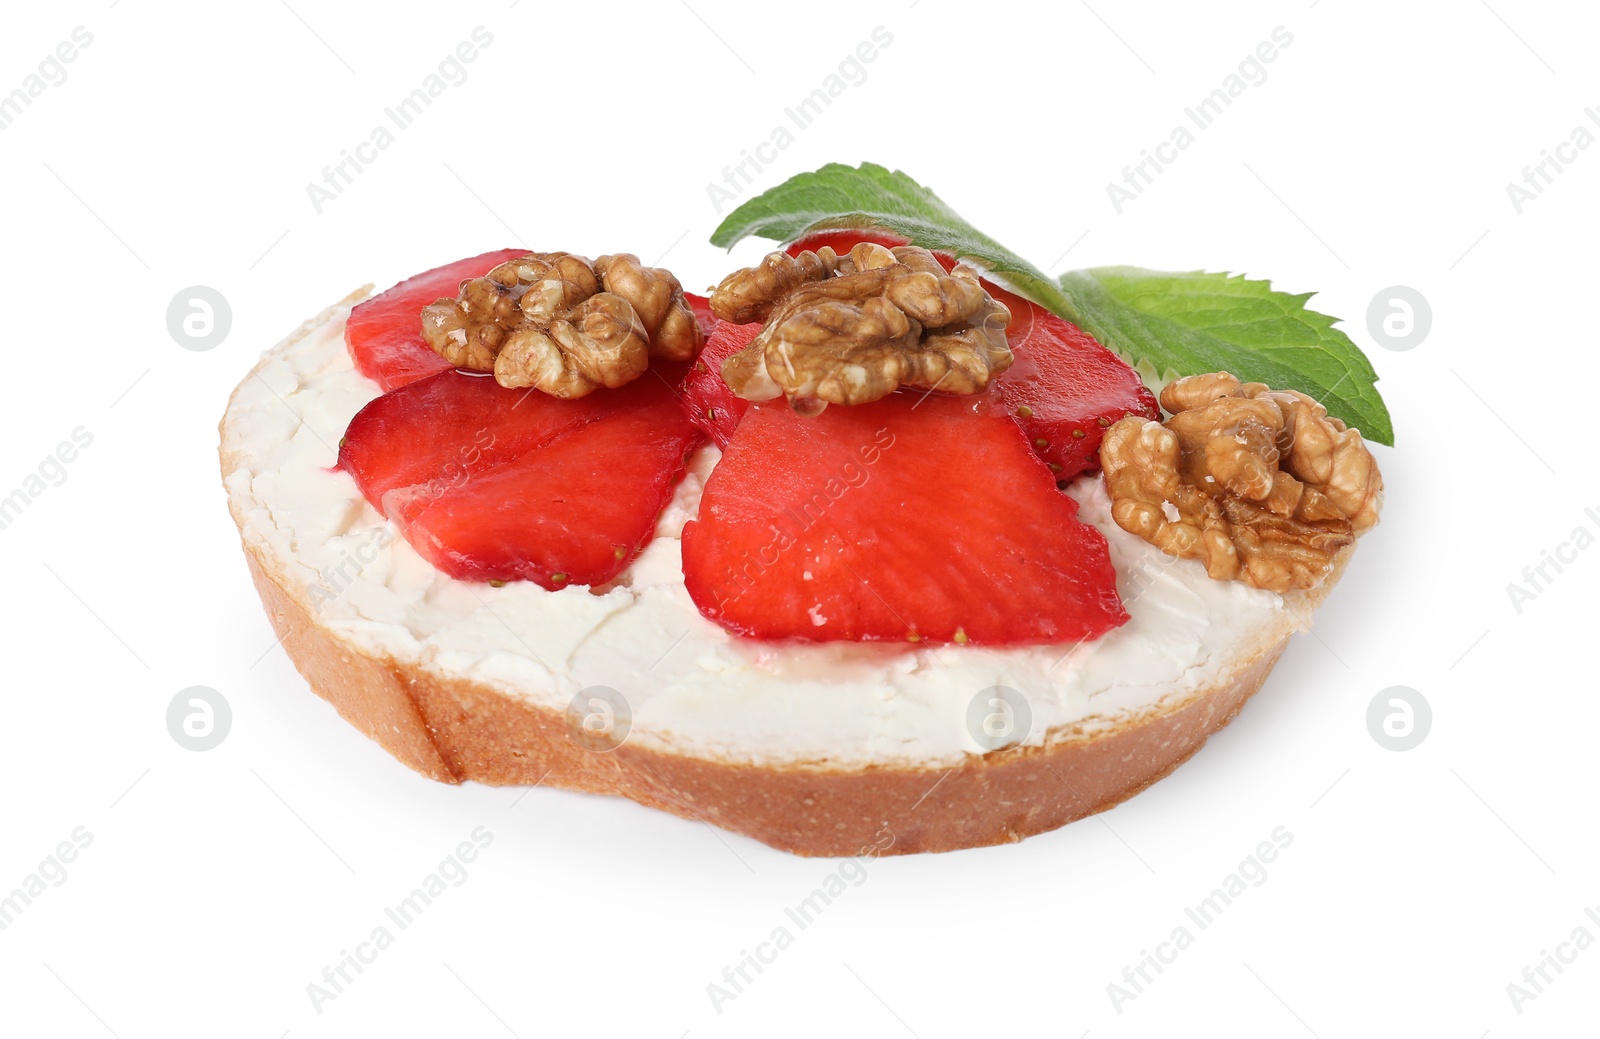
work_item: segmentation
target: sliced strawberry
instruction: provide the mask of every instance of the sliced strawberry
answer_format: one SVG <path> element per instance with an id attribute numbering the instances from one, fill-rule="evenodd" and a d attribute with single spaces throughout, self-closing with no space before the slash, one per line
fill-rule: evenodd
<path id="1" fill-rule="evenodd" d="M 723 379 L 721 372 L 723 362 L 748 344 L 763 327 L 760 322 L 741 325 L 718 321 L 706 341 L 699 358 L 693 363 L 683 385 L 684 404 L 690 411 L 690 419 L 720 448 L 725 449 L 749 405 L 747 401 L 735 396 Z"/>
<path id="2" fill-rule="evenodd" d="M 1158 402 L 1133 369 L 1080 328 L 1036 304 L 984 278 L 984 287 L 1010 309 L 1012 317 L 1006 336 L 1014 354 L 1014 365 L 994 382 L 1007 408 L 1021 425 L 1035 449 L 1062 481 L 1098 467 L 1098 449 L 1105 428 L 1128 414 L 1159 419 Z M 815 233 L 787 247 L 791 254 L 828 245 L 841 255 L 862 240 L 890 247 L 906 244 L 906 240 L 887 231 L 834 230 Z M 948 270 L 956 262 L 948 253 L 935 254 Z"/>
<path id="3" fill-rule="evenodd" d="M 699 434 L 687 420 L 673 390 L 683 373 L 682 366 L 664 366 L 661 375 L 570 401 L 535 391 L 505 389 L 489 377 L 446 371 L 406 385 L 372 401 L 354 417 L 341 444 L 338 467 L 350 473 L 368 501 L 396 523 L 419 554 L 450 576 L 471 580 L 529 579 L 547 588 L 606 583 L 623 570 L 648 541 Z"/>
<path id="4" fill-rule="evenodd" d="M 720 448 L 725 447 L 748 403 L 736 397 L 721 378 L 721 364 L 725 359 L 744 347 L 760 329 L 760 323 L 743 326 L 730 325 L 721 321 L 710 309 L 708 299 L 689 293 L 684 293 L 704 334 L 704 346 L 697 360 L 691 365 L 681 388 L 681 398 L 691 421 Z"/>
<path id="5" fill-rule="evenodd" d="M 526 255 L 528 250 L 510 249 L 482 254 L 419 274 L 354 307 L 346 324 L 345 339 L 357 369 L 387 391 L 452 367 L 428 346 L 421 334 L 421 309 L 440 298 L 457 296 L 462 281 L 483 275 L 503 261 Z"/>
<path id="6" fill-rule="evenodd" d="M 881 640 L 994 644 L 1059 643 L 1096 638 L 1125 621 L 1105 538 L 1076 518 L 1077 503 L 1056 489 L 1053 475 L 1031 450 L 1016 424 L 973 399 L 901 393 L 864 406 L 829 408 L 817 417 L 802 417 L 781 401 L 752 405 L 705 488 L 698 519 L 687 524 L 682 539 L 686 585 L 703 614 L 730 630 L 750 637 L 810 640 Z"/>
<path id="7" fill-rule="evenodd" d="M 406 537 L 427 560 L 453 576 L 479 580 L 527 578 L 549 589 L 569 584 L 596 585 L 612 580 L 649 541 L 697 434 L 681 418 L 671 396 L 658 394 L 659 406 L 619 412 L 561 435 L 530 453 L 523 463 L 492 468 L 419 511 L 406 528 Z"/>
<path id="8" fill-rule="evenodd" d="M 1082 329 L 1037 305 L 998 286 L 987 283 L 987 290 L 1011 310 L 1012 320 L 1006 334 L 1014 356 L 1013 365 L 994 382 L 1008 410 L 1018 421 L 1037 452 L 1063 481 L 1099 467 L 1098 450 L 1105 429 L 1126 415 L 1160 418 L 1158 402 L 1136 372 Z"/>
<path id="9" fill-rule="evenodd" d="M 548 394 L 503 389 L 489 376 L 455 372 L 448 378 L 442 373 L 410 384 L 370 402 L 351 421 L 341 445 L 338 467 L 350 472 L 370 502 L 391 518 L 405 518 L 414 512 L 411 502 L 420 497 L 437 497 L 441 486 L 481 470 L 490 460 L 486 451 L 497 461 L 520 457 L 576 426 L 592 421 L 602 411 L 589 403 L 605 406 L 612 394 L 595 394 L 570 403 L 581 406 L 550 407 Z"/>

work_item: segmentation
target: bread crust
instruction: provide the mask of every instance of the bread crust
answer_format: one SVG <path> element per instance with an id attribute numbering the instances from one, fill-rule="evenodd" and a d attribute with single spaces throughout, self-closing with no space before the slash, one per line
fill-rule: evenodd
<path id="1" fill-rule="evenodd" d="M 316 618 L 304 589 L 262 545 L 243 540 L 249 571 L 283 647 L 312 690 L 398 760 L 431 779 L 453 783 L 469 780 L 492 785 L 542 785 L 627 797 L 639 803 L 749 836 L 778 849 L 810 857 L 945 851 L 1017 841 L 1112 807 L 1170 773 L 1232 719 L 1262 685 L 1287 644 L 1289 633 L 1272 633 L 1225 672 L 1224 679 L 1093 731 L 1050 732 L 1043 744 L 971 756 L 955 767 L 787 767 L 740 764 L 656 750 L 628 742 L 608 753 L 587 749 L 570 735 L 564 715 L 466 677 L 444 675 L 361 649 Z M 1352 550 L 1344 551 L 1324 585 L 1293 603 L 1298 612 L 1309 616 L 1340 577 Z M 227 444 L 225 415 L 221 459 L 224 479 L 240 466 Z M 277 349 L 284 349 L 331 314 L 331 307 Z M 240 505 L 229 498 L 236 524 L 245 527 Z"/>

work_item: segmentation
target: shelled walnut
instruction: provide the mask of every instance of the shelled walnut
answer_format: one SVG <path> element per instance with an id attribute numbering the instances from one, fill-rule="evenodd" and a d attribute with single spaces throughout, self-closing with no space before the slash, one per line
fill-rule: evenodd
<path id="1" fill-rule="evenodd" d="M 1256 587 L 1281 592 L 1315 587 L 1330 572 L 1336 554 L 1377 522 L 1381 502 L 1382 478 L 1358 431 L 1348 428 L 1308 395 L 1289 390 L 1275 391 L 1260 383 L 1242 384 L 1228 372 L 1177 379 L 1161 392 L 1161 404 L 1172 415 L 1164 424 L 1131 415 L 1108 428 L 1100 452 L 1115 523 L 1170 554 L 1203 561 L 1212 578 L 1241 580 Z"/>
<path id="2" fill-rule="evenodd" d="M 677 279 L 666 269 L 646 267 L 632 254 L 606 255 L 593 262 L 572 253 L 535 253 L 502 263 L 482 277 L 464 281 L 457 299 L 440 299 L 422 310 L 423 337 L 434 350 L 457 367 L 493 372 L 498 383 L 511 388 L 533 386 L 558 397 L 577 398 L 601 387 L 616 388 L 644 374 L 652 356 L 677 361 L 692 359 L 701 344 L 700 333 Z"/>
<path id="3" fill-rule="evenodd" d="M 977 394 L 1013 363 L 1005 334 L 1010 312 L 984 290 L 974 269 L 960 263 L 948 273 L 929 250 L 908 246 L 891 249 L 863 242 L 841 257 L 828 247 L 794 256 L 772 252 L 759 265 L 729 274 L 713 292 L 709 305 L 721 319 L 736 323 L 764 321 L 763 329 L 746 348 L 723 362 L 723 377 L 735 394 L 750 401 L 786 397 L 800 410 L 817 411 L 828 403 L 851 405 L 874 401 L 904 387 L 954 394 Z"/>

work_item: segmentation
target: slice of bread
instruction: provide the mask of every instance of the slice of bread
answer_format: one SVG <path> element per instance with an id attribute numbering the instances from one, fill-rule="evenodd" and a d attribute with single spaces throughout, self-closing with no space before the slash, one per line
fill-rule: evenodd
<path id="1" fill-rule="evenodd" d="M 734 717 L 720 749 L 663 728 L 609 750 L 596 750 L 569 727 L 563 691 L 527 688 L 442 655 L 386 648 L 350 623 L 334 623 L 322 611 L 315 571 L 294 557 L 293 540 L 262 536 L 263 523 L 276 524 L 273 475 L 261 469 L 273 441 L 302 433 L 303 421 L 275 432 L 248 420 L 242 394 L 261 397 L 272 372 L 316 332 L 329 352 L 347 307 L 365 296 L 364 289 L 317 316 L 267 354 L 236 391 L 220 424 L 222 470 L 231 512 L 240 528 L 250 573 L 282 644 L 312 689 L 401 762 L 437 781 L 544 785 L 614 795 L 753 837 L 783 851 L 822 856 L 943 851 L 1019 840 L 1111 807 L 1171 772 L 1226 723 L 1261 686 L 1285 647 L 1338 580 L 1352 550 L 1345 550 L 1328 579 L 1311 593 L 1290 593 L 1255 625 L 1230 637 L 1225 653 L 1206 658 L 1199 680 L 1172 684 L 1136 705 L 1054 726 L 1010 749 L 916 758 L 868 752 L 858 740 L 841 739 L 837 754 L 757 755 L 727 752 L 740 736 Z M 322 466 L 332 465 L 339 430 L 310 431 L 327 451 Z M 345 512 L 365 508 L 352 483 Z"/>

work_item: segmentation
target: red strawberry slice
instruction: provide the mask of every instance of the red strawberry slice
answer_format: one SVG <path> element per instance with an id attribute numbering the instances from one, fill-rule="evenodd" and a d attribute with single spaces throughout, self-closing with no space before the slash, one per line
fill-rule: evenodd
<path id="1" fill-rule="evenodd" d="M 489 376 L 456 372 L 448 379 L 442 372 L 370 401 L 352 420 L 341 443 L 339 467 L 350 472 L 373 505 L 392 518 L 408 516 L 413 499 L 438 497 L 446 485 L 484 467 L 486 449 L 497 460 L 519 457 L 604 412 L 594 407 L 546 407 L 549 395 L 504 389 Z M 611 398 L 610 393 L 593 395 L 595 404 L 606 404 Z M 587 397 L 571 404 L 589 404 Z"/>
<path id="2" fill-rule="evenodd" d="M 738 634 L 770 639 L 959 642 L 990 644 L 1061 643 L 1095 638 L 1125 622 L 1105 538 L 1076 517 L 1077 503 L 1056 489 L 1054 478 L 1013 422 L 971 398 L 901 393 L 861 407 L 830 407 L 818 417 L 801 417 L 781 400 L 751 406 L 705 488 L 698 519 L 685 526 L 682 543 L 687 588 L 704 615 Z"/>
<path id="3" fill-rule="evenodd" d="M 745 347 L 763 327 L 760 322 L 741 325 L 718 321 L 713 327 L 698 358 L 691 367 L 683 385 L 684 402 L 690 413 L 690 418 L 720 449 L 725 449 L 749 405 L 747 401 L 735 396 L 723 379 L 721 369 L 725 360 Z"/>
<path id="4" fill-rule="evenodd" d="M 1010 309 L 1012 317 L 1006 336 L 1015 356 L 1013 366 L 995 381 L 998 392 L 1036 450 L 1062 481 L 1098 467 L 1098 448 L 1105 428 L 1129 413 L 1159 419 L 1158 402 L 1133 369 L 1080 328 L 1032 302 L 985 279 L 985 288 Z M 787 247 L 790 253 L 829 246 L 842 255 L 858 242 L 869 241 L 889 247 L 905 244 L 905 239 L 884 231 L 835 230 L 815 233 Z M 947 269 L 956 262 L 949 254 L 935 253 Z"/>
<path id="5" fill-rule="evenodd" d="M 1106 427 L 1131 413 L 1153 419 L 1161 417 L 1157 400 L 1132 368 L 1079 327 L 1001 287 L 986 282 L 987 290 L 1010 309 L 1013 317 L 1006 334 L 1014 356 L 1013 365 L 994 382 L 1008 411 L 1017 419 L 1034 448 L 1061 480 L 1068 480 L 1085 471 L 1099 469 L 1098 449 Z"/>
<path id="6" fill-rule="evenodd" d="M 690 420 L 720 448 L 725 448 L 747 405 L 746 401 L 735 397 L 721 377 L 721 363 L 744 347 L 762 327 L 759 323 L 741 326 L 724 323 L 710 310 L 708 298 L 684 293 L 705 336 L 702 352 L 690 368 L 681 388 L 682 400 Z"/>
<path id="7" fill-rule="evenodd" d="M 472 257 L 419 274 L 354 307 L 346 324 L 345 339 L 357 370 L 387 391 L 453 367 L 428 346 L 421 334 L 421 309 L 440 298 L 456 296 L 463 280 L 482 276 L 498 264 L 527 254 L 527 250 L 507 249 Z"/>
<path id="8" fill-rule="evenodd" d="M 341 444 L 338 467 L 351 474 L 367 500 L 397 524 L 418 553 L 450 576 L 470 580 L 531 580 L 547 588 L 603 584 L 618 575 L 646 544 L 699 435 L 684 415 L 674 390 L 685 368 L 665 365 L 660 378 L 648 378 L 575 400 L 561 400 L 537 391 L 505 389 L 490 377 L 447 371 L 410 383 L 371 402 L 354 417 Z"/>

